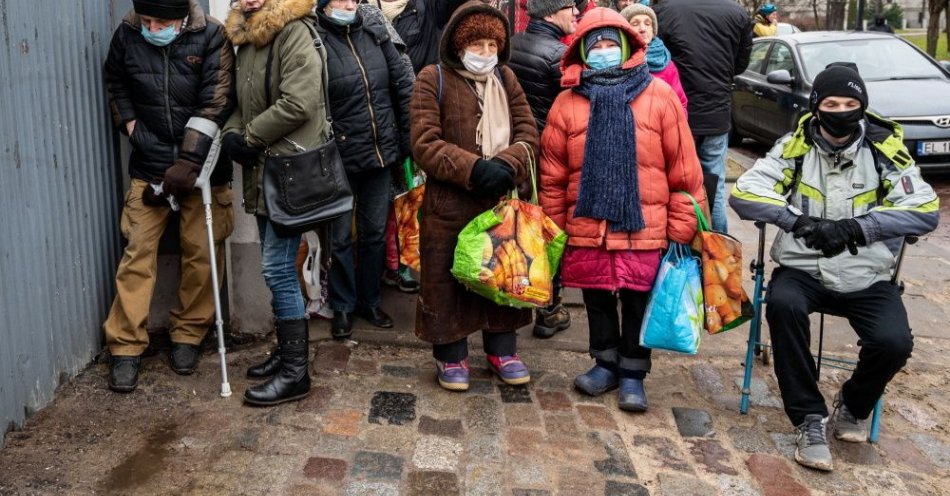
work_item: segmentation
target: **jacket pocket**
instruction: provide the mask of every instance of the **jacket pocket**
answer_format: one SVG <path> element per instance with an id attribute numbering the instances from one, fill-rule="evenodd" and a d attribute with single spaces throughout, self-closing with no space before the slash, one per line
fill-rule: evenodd
<path id="1" fill-rule="evenodd" d="M 213 233 L 215 242 L 219 243 L 226 239 L 233 232 L 234 224 L 234 214 L 232 206 L 233 200 L 233 190 L 228 186 L 221 186 L 213 188 Z"/>

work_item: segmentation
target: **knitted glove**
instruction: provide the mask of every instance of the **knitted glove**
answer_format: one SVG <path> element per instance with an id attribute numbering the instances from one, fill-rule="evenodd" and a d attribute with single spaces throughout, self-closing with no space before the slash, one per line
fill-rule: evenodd
<path id="1" fill-rule="evenodd" d="M 163 191 L 161 195 L 157 194 L 153 188 L 151 183 L 145 186 L 143 191 L 142 200 L 143 204 L 153 207 L 168 207 L 169 204 L 166 198 L 166 193 Z"/>
<path id="2" fill-rule="evenodd" d="M 183 198 L 189 194 L 195 187 L 196 180 L 201 169 L 201 165 L 186 159 L 180 157 L 165 171 L 164 182 L 164 191 L 168 194 L 179 198 Z"/>
<path id="3" fill-rule="evenodd" d="M 842 219 L 836 221 L 822 220 L 803 228 L 794 234 L 795 238 L 804 238 L 807 247 L 821 251 L 824 257 L 832 257 L 841 253 L 847 248 L 852 255 L 858 255 L 857 244 L 864 245 L 865 241 L 860 225 L 853 219 Z"/>
<path id="4" fill-rule="evenodd" d="M 236 162 L 243 166 L 250 167 L 255 164 L 262 150 L 248 145 L 244 136 L 236 133 L 228 133 L 222 139 L 222 148 L 232 161 Z"/>
<path id="5" fill-rule="evenodd" d="M 499 159 L 483 160 L 485 159 L 478 159 L 473 168 L 470 177 L 473 191 L 481 194 L 487 197 L 497 198 L 514 188 L 514 170 L 506 163 Z"/>

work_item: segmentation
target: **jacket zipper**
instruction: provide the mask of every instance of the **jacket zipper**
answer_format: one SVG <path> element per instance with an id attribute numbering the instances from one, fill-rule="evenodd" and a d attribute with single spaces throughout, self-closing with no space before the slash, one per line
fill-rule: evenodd
<path id="1" fill-rule="evenodd" d="M 174 142 L 174 134 L 170 104 L 169 90 L 169 86 L 168 82 L 170 74 L 168 48 L 163 46 L 164 70 L 164 79 L 163 83 L 164 89 L 164 97 L 166 117 L 169 133 L 169 135 Z M 173 160 L 177 159 L 178 153 L 178 147 L 177 143 L 173 143 Z"/>
<path id="2" fill-rule="evenodd" d="M 372 104 L 368 78 L 364 67 L 362 61 L 353 44 L 350 35 L 350 28 L 347 26 L 346 37 L 351 50 L 356 60 L 364 82 L 364 88 L 366 95 L 368 108 L 371 119 L 371 127 L 373 132 L 374 142 L 374 147 L 381 167 L 385 167 L 385 165 L 379 145 L 379 139 L 374 110 Z"/>

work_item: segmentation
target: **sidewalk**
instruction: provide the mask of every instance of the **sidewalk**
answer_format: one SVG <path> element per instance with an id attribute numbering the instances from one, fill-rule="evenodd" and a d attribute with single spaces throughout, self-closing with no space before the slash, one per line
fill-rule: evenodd
<path id="1" fill-rule="evenodd" d="M 469 393 L 446 393 L 436 385 L 429 351 L 412 334 L 414 297 L 394 292 L 384 294 L 384 308 L 392 313 L 398 328 L 390 331 L 370 330 L 358 319 L 353 343 L 332 342 L 326 321 L 312 322 L 314 392 L 304 401 L 269 409 L 243 407 L 240 397 L 248 383 L 242 372 L 270 348 L 262 344 L 237 349 L 227 356 L 234 397 L 220 399 L 217 355 L 205 355 L 195 375 L 186 378 L 170 372 L 165 356 L 145 358 L 139 390 L 130 395 L 116 395 L 105 389 L 106 364 L 94 365 L 61 387 L 54 402 L 29 420 L 23 430 L 9 433 L 0 456 L 0 494 L 108 494 L 495 495 L 517 496 L 564 495 L 937 495 L 950 493 L 950 399 L 944 391 L 950 380 L 950 330 L 946 327 L 950 297 L 950 252 L 925 240 L 910 250 L 905 266 L 906 300 L 916 338 L 914 356 L 888 389 L 879 445 L 832 442 L 836 470 L 828 475 L 800 467 L 790 458 L 796 437 L 784 414 L 771 368 L 756 364 L 750 414 L 737 413 L 747 325 L 720 336 L 705 336 L 698 356 L 690 357 L 659 352 L 654 355 L 654 369 L 646 381 L 651 410 L 643 415 L 619 412 L 615 392 L 596 399 L 580 395 L 570 387 L 574 376 L 588 368 L 586 319 L 577 294 L 567 295 L 575 325 L 549 341 L 536 340 L 524 329 L 519 347 L 534 379 L 527 388 L 505 386 L 489 375 L 479 344 L 472 345 L 473 383 Z M 841 319 L 828 319 L 826 350 L 853 357 L 856 338 Z M 731 217 L 731 232 L 743 241 L 748 264 L 756 244 L 754 227 Z M 847 374 L 824 368 L 820 385 L 829 401 Z"/>

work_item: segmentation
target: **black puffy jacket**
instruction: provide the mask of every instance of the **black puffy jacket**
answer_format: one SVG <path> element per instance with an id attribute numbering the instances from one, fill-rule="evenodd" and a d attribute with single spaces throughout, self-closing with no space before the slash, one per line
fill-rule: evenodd
<path id="1" fill-rule="evenodd" d="M 130 139 L 132 151 L 129 163 L 130 177 L 153 182 L 161 181 L 166 170 L 178 156 L 199 164 L 204 162 L 208 143 L 195 131 L 186 131 L 185 124 L 194 116 L 206 118 L 223 127 L 234 108 L 235 101 L 232 69 L 234 57 L 232 44 L 226 39 L 222 24 L 205 14 L 195 0 L 191 0 L 189 16 L 179 36 L 165 48 L 149 44 L 140 33 L 141 25 L 139 16 L 132 10 L 115 31 L 105 65 L 104 72 L 114 124 L 125 134 L 127 121 L 137 121 Z M 216 186 L 231 181 L 231 163 L 222 157 L 211 179 Z"/>
<path id="2" fill-rule="evenodd" d="M 743 73 L 749 64 L 753 36 L 752 23 L 746 11 L 733 0 L 663 0 L 654 7 L 662 39 L 669 50 L 679 71 L 681 82 L 688 99 L 688 120 L 693 134 L 704 136 L 726 134 L 731 126 L 731 89 L 734 76 Z"/>
<path id="3" fill-rule="evenodd" d="M 548 112 L 561 89 L 560 81 L 561 77 L 560 61 L 567 48 L 560 40 L 564 33 L 560 28 L 543 20 L 531 19 L 525 32 L 516 35 L 511 38 L 512 50 L 511 59 L 508 65 L 514 72 L 526 94 L 540 134 L 544 129 Z"/>
<path id="4" fill-rule="evenodd" d="M 439 59 L 438 47 L 442 29 L 445 25 L 456 8 L 462 4 L 465 0 L 409 0 L 405 9 L 391 21 L 393 25 L 406 45 L 408 54 L 412 62 L 415 74 L 428 65 L 438 63 Z M 382 0 L 368 0 L 381 8 Z"/>
<path id="5" fill-rule="evenodd" d="M 413 75 L 403 62 L 384 25 L 367 21 L 358 13 L 355 22 L 348 26 L 340 26 L 318 10 L 319 21 L 317 29 L 327 49 L 327 62 L 329 82 L 329 105 L 337 144 L 347 172 L 352 173 L 399 163 L 410 154 L 409 133 L 409 103 L 412 93 Z"/>

